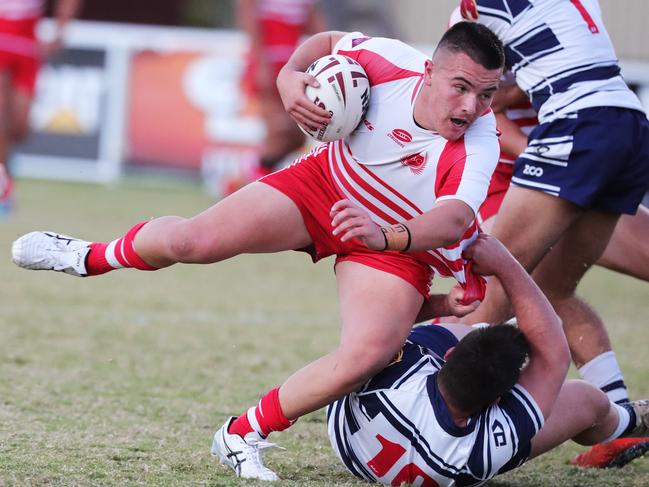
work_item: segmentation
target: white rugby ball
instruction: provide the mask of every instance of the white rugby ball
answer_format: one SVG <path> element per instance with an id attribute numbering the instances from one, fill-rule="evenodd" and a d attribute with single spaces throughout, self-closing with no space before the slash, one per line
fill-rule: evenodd
<path id="1" fill-rule="evenodd" d="M 317 88 L 307 86 L 305 92 L 306 96 L 317 105 L 328 111 L 331 115 L 331 119 L 326 128 L 321 128 L 312 131 L 300 126 L 303 132 L 319 141 L 328 142 L 344 138 L 351 134 L 363 119 L 369 103 L 370 88 L 368 77 L 361 65 L 351 58 L 341 55 L 328 55 L 316 60 L 305 72 L 314 76 L 321 85 Z"/>

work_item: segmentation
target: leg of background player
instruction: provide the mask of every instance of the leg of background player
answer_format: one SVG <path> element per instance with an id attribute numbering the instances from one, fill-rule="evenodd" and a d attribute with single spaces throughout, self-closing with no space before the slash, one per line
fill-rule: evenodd
<path id="1" fill-rule="evenodd" d="M 530 459 L 550 450 L 571 439 L 582 445 L 591 445 L 619 437 L 632 428 L 628 414 L 620 407 L 609 401 L 603 393 L 586 382 L 569 380 L 564 384 L 554 405 L 552 412 L 539 432 L 532 440 Z"/>
<path id="2" fill-rule="evenodd" d="M 260 157 L 262 175 L 273 171 L 279 169 L 278 165 L 290 154 L 300 149 L 305 144 L 305 136 L 300 130 L 297 125 L 284 109 L 281 100 L 277 94 L 273 93 L 269 99 L 261 101 L 261 112 L 267 132 Z"/>
<path id="3" fill-rule="evenodd" d="M 622 215 L 610 241 L 604 253 L 597 264 L 608 268 L 649 282 L 649 209 L 641 205 L 635 215 Z"/>
<path id="4" fill-rule="evenodd" d="M 567 339 L 570 346 L 573 359 L 583 377 L 606 392 L 609 398 L 615 402 L 628 401 L 628 396 L 618 364 L 612 351 L 610 341 L 604 324 L 597 314 L 582 300 L 575 295 L 576 286 L 585 273 L 598 258 L 615 226 L 617 215 L 597 212 L 587 212 L 574 223 L 535 269 L 532 275 L 546 295 L 563 321 Z M 593 376 L 594 368 L 598 372 Z"/>
<path id="5" fill-rule="evenodd" d="M 0 213 L 4 212 L 9 210 L 12 183 L 7 170 L 6 164 L 8 157 L 10 141 L 11 123 L 12 86 L 9 73 L 6 71 L 0 71 Z"/>
<path id="6" fill-rule="evenodd" d="M 541 192 L 520 187 L 513 186 L 508 191 L 491 233 L 498 238 L 530 273 L 571 224 L 580 216 L 583 211 L 569 202 Z M 497 280 L 491 279 L 488 284 L 486 298 L 476 311 L 465 317 L 462 321 L 468 323 L 486 322 L 499 323 L 511 317 L 509 304 Z"/>

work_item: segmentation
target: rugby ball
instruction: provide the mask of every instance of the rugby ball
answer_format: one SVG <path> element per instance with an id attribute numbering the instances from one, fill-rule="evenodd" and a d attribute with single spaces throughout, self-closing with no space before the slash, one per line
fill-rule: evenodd
<path id="1" fill-rule="evenodd" d="M 351 134 L 363 119 L 369 103 L 370 88 L 368 77 L 361 65 L 351 58 L 341 55 L 328 55 L 316 60 L 305 72 L 314 76 L 321 85 L 317 88 L 307 86 L 305 92 L 306 96 L 317 105 L 331 113 L 331 119 L 326 128 L 321 128 L 312 131 L 300 126 L 301 131 L 319 141 L 328 142 L 344 138 Z"/>

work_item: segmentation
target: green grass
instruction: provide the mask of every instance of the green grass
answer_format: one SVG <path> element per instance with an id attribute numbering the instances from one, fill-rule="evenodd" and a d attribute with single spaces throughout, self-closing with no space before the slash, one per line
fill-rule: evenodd
<path id="1" fill-rule="evenodd" d="M 212 432 L 230 415 L 239 414 L 269 388 L 282 382 L 291 372 L 334 347 L 338 337 L 338 316 L 331 260 L 314 266 L 305 255 L 291 252 L 272 256 L 245 256 L 214 266 L 177 266 L 154 274 L 132 271 L 115 272 L 99 278 L 81 279 L 53 273 L 24 271 L 11 264 L 8 250 L 13 239 L 33 229 L 54 230 L 89 239 L 113 239 L 139 220 L 166 214 L 192 215 L 211 203 L 196 187 L 151 188 L 128 185 L 113 188 L 21 180 L 18 186 L 19 205 L 14 213 L 0 223 L 0 485 L 88 485 L 107 486 L 140 485 L 256 485 L 236 478 L 209 457 Z M 645 357 L 648 341 L 649 285 L 602 270 L 595 270 L 584 280 L 583 293 L 605 317 L 633 395 L 649 397 L 649 367 Z M 367 485 L 348 474 L 330 450 L 322 411 L 304 417 L 291 429 L 272 438 L 288 450 L 269 453 L 269 463 L 284 479 L 279 486 Z M 649 486 L 649 460 L 640 460 L 617 471 L 582 471 L 567 465 L 567 460 L 580 448 L 569 444 L 491 483 L 500 486 Z"/>

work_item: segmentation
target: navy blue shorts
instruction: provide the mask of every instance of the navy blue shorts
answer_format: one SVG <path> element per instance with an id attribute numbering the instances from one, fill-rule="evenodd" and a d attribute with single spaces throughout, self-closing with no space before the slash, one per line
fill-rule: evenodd
<path id="1" fill-rule="evenodd" d="M 580 110 L 567 117 L 539 125 L 530 134 L 527 149 L 516 159 L 512 182 L 518 186 L 542 191 L 572 202 L 585 208 L 616 213 L 634 214 L 649 187 L 649 122 L 644 114 L 636 110 L 614 107 L 597 107 Z"/>

